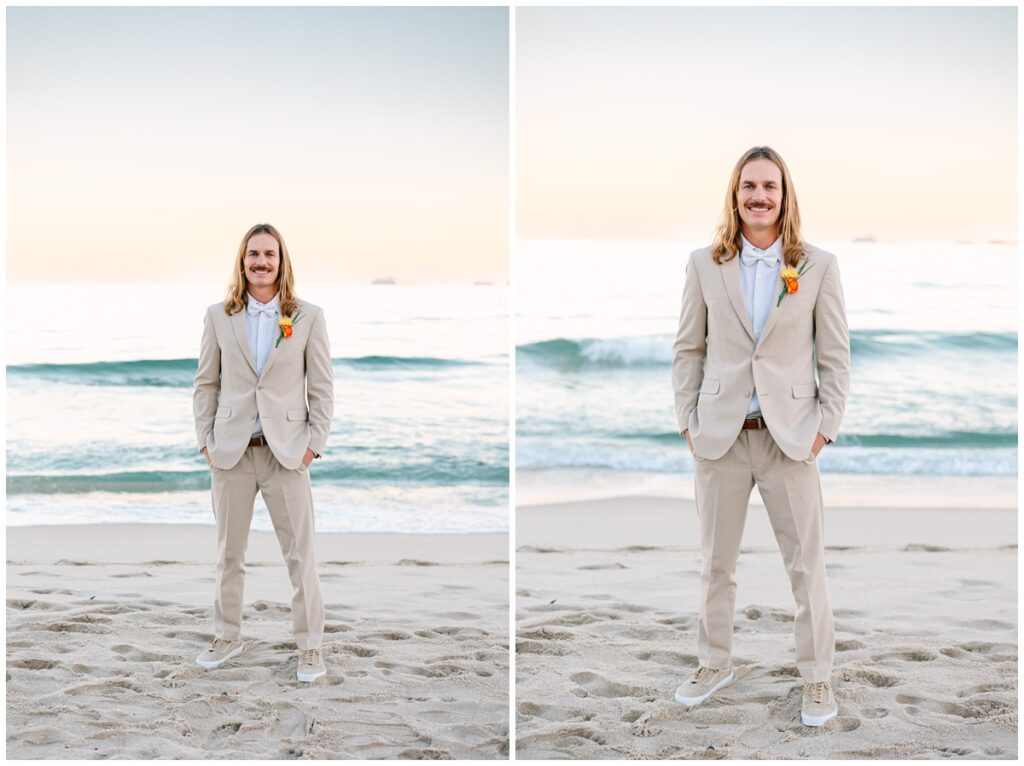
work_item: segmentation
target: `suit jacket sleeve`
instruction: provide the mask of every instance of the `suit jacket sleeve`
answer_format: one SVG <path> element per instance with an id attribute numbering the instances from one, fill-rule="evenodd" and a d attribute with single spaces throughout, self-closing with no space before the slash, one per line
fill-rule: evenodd
<path id="1" fill-rule="evenodd" d="M 703 297 L 700 281 L 692 253 L 687 266 L 678 330 L 673 347 L 672 375 L 675 403 L 675 410 L 680 434 L 687 429 L 690 414 L 696 406 L 701 385 L 706 354 L 707 307 Z"/>
<path id="2" fill-rule="evenodd" d="M 334 378 L 329 341 L 322 309 L 316 315 L 305 350 L 306 384 L 311 437 L 308 449 L 321 456 L 325 450 L 334 412 Z"/>
<path id="3" fill-rule="evenodd" d="M 207 438 L 213 427 L 214 419 L 218 405 L 220 390 L 220 377 L 221 353 L 214 326 L 214 321 L 208 309 L 205 317 L 197 370 L 194 382 L 193 406 L 196 434 L 200 450 L 206 447 Z"/>
<path id="4" fill-rule="evenodd" d="M 833 257 L 826 271 L 814 308 L 815 342 L 819 380 L 818 399 L 823 415 L 819 430 L 821 434 L 832 441 L 836 439 L 844 413 L 849 389 L 851 360 L 850 341 L 843 293 L 840 280 L 837 258 Z"/>

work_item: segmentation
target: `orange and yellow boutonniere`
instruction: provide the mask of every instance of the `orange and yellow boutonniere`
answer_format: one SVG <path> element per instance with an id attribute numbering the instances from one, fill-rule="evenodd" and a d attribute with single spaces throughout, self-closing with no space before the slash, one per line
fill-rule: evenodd
<path id="1" fill-rule="evenodd" d="M 277 339 L 275 344 L 275 348 L 279 345 L 282 339 L 291 337 L 293 332 L 293 325 L 298 319 L 298 313 L 294 319 L 291 317 L 283 316 L 278 320 L 278 324 L 281 333 Z"/>
<path id="2" fill-rule="evenodd" d="M 780 305 L 784 296 L 789 293 L 796 293 L 798 290 L 798 280 L 804 271 L 811 263 L 805 262 L 804 266 L 798 271 L 793 268 L 785 268 L 780 271 L 780 277 L 783 281 L 784 285 L 777 302 L 777 306 Z"/>

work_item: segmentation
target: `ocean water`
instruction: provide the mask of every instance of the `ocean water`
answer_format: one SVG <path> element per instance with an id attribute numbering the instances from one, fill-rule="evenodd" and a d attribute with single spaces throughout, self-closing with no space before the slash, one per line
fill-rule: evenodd
<path id="1" fill-rule="evenodd" d="M 937 245 L 816 242 L 838 256 L 851 334 L 852 378 L 847 407 L 838 440 L 819 453 L 820 470 L 833 473 L 966 476 L 1015 476 L 1017 471 L 1017 248 L 1013 245 L 977 244 Z M 692 458 L 675 422 L 670 366 L 687 258 L 700 243 L 660 242 L 520 242 L 516 265 L 516 470 L 589 468 L 660 473 L 692 473 Z"/>
<path id="2" fill-rule="evenodd" d="M 192 394 L 204 309 L 224 296 L 222 285 L 41 285 L 7 285 L 7 521 L 9 525 L 108 522 L 213 523 L 209 470 L 195 443 Z M 455 533 L 508 530 L 508 288 L 495 286 L 387 286 L 317 285 L 298 294 L 325 309 L 335 374 L 335 413 L 326 453 L 310 466 L 318 531 Z M 273 529 L 263 501 L 257 497 L 253 529 Z"/>

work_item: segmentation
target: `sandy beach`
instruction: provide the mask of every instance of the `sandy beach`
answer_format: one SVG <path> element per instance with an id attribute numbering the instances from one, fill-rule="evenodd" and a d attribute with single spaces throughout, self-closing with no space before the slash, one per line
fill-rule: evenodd
<path id="1" fill-rule="evenodd" d="M 570 501 L 566 476 L 523 475 L 518 493 L 517 528 L 516 750 L 518 758 L 753 758 L 932 758 L 1013 759 L 1017 757 L 1017 567 L 1016 480 L 1001 478 L 823 476 L 829 585 L 836 625 L 836 658 L 832 678 L 840 715 L 819 729 L 802 726 L 799 716 L 802 687 L 794 662 L 794 604 L 781 556 L 756 489 L 752 497 L 738 570 L 733 685 L 692 710 L 673 702 L 674 690 L 696 667 L 696 602 L 700 561 L 691 477 L 621 477 L 605 474 L 574 480 L 592 496 Z M 632 488 L 619 496 L 599 496 L 617 481 Z"/>
<path id="2" fill-rule="evenodd" d="M 221 668 L 205 672 L 193 659 L 212 639 L 214 527 L 148 524 L 26 527 L 7 528 L 7 757 L 12 758 L 458 758 L 503 759 L 508 758 L 508 548 L 504 534 L 442 535 L 318 534 L 317 547 L 327 620 L 323 646 L 328 675 L 311 684 L 297 683 L 295 646 L 291 639 L 290 586 L 274 533 L 252 532 L 249 545 L 244 620 L 245 653 Z"/>

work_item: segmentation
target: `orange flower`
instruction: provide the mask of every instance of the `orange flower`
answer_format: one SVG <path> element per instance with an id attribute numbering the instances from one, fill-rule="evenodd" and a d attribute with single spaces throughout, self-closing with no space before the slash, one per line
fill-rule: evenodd
<path id="1" fill-rule="evenodd" d="M 282 339 L 289 338 L 292 336 L 293 328 L 293 324 L 298 318 L 298 314 L 296 314 L 295 318 L 283 316 L 277 321 L 281 332 L 275 344 L 275 348 L 279 345 Z"/>
<path id="2" fill-rule="evenodd" d="M 798 271 L 793 268 L 785 268 L 780 271 L 780 276 L 785 286 L 779 295 L 776 306 L 780 305 L 784 296 L 798 291 L 798 279 L 810 264 L 809 262 L 805 262 L 803 267 Z"/>

